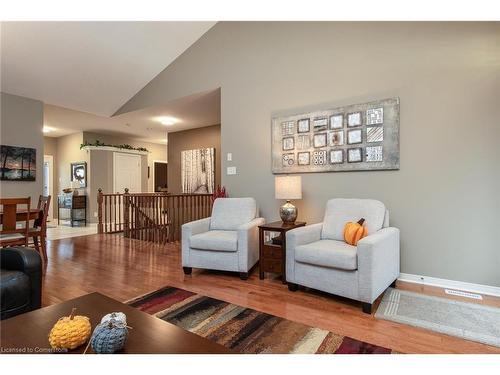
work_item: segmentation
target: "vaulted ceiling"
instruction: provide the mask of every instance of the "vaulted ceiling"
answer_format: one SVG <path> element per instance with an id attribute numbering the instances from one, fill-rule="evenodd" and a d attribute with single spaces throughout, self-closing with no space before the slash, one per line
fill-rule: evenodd
<path id="1" fill-rule="evenodd" d="M 213 26 L 216 22 L 1 22 L 1 90 L 8 93 L 37 99 L 49 104 L 103 116 L 110 116 Z"/>
<path id="2" fill-rule="evenodd" d="M 44 108 L 44 128 L 49 131 L 44 135 L 50 137 L 58 137 L 83 131 L 126 137 L 153 143 L 167 143 L 166 133 L 220 124 L 220 89 L 215 89 L 186 96 L 161 105 L 129 112 L 111 117 L 106 117 L 46 104 Z M 165 123 L 169 118 L 173 123 Z"/>

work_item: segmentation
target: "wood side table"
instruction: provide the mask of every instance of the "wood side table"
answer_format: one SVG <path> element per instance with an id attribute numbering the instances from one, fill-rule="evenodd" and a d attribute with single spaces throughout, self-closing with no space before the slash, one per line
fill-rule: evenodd
<path id="1" fill-rule="evenodd" d="M 70 217 L 65 219 L 70 221 L 71 227 L 73 227 L 75 222 L 79 222 L 84 221 L 87 227 L 87 206 L 86 195 L 75 195 L 71 193 L 66 193 L 58 196 L 58 225 L 60 225 L 61 215 L 61 209 L 69 209 Z"/>
<path id="2" fill-rule="evenodd" d="M 286 224 L 281 221 L 277 221 L 259 226 L 259 254 L 260 258 L 259 265 L 260 270 L 259 275 L 260 279 L 264 279 L 264 273 L 269 272 L 281 275 L 283 284 L 286 284 L 286 232 L 299 227 L 305 226 L 307 222 L 296 222 L 293 224 Z M 278 237 L 273 241 L 265 241 L 264 234 L 265 231 L 276 232 L 280 233 Z"/>

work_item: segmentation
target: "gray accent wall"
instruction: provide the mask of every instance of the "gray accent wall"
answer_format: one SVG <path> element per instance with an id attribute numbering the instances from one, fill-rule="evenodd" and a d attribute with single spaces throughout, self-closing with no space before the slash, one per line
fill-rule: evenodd
<path id="1" fill-rule="evenodd" d="M 38 200 L 43 188 L 43 173 L 42 169 L 43 165 L 44 147 L 42 128 L 43 126 L 43 103 L 40 101 L 1 92 L 0 110 L 1 114 L 0 133 L 0 143 L 6 145 L 32 148 L 36 148 L 36 177 L 35 181 L 0 181 L 0 195 L 2 198 L 15 197 L 25 197 L 30 196 L 32 201 L 32 206 L 36 207 Z"/>
<path id="2" fill-rule="evenodd" d="M 401 229 L 401 272 L 496 286 L 500 286 L 500 135 L 498 99 L 500 95 L 500 23 L 450 22 L 375 22 L 360 23 L 346 22 L 221 22 L 215 26 L 120 109 L 121 113 L 159 104 L 200 91 L 221 87 L 221 114 L 222 168 L 237 166 L 237 176 L 222 175 L 222 182 L 228 189 L 231 196 L 252 196 L 257 199 L 262 214 L 269 220 L 278 219 L 279 201 L 274 200 L 274 177 L 271 171 L 271 117 L 273 113 L 328 106 L 334 107 L 393 97 L 400 97 L 400 170 L 303 174 L 303 199 L 298 202 L 299 219 L 312 223 L 322 220 L 326 200 L 336 197 L 376 198 L 384 202 L 391 212 L 391 224 Z M 226 162 L 227 152 L 233 153 L 233 162 Z"/>

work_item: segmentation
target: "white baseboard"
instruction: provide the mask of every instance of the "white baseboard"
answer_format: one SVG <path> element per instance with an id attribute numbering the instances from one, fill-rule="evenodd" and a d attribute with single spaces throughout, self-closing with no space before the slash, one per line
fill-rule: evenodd
<path id="1" fill-rule="evenodd" d="M 404 273 L 400 273 L 398 280 L 406 282 L 421 284 L 445 288 L 462 290 L 463 291 L 472 292 L 486 295 L 490 295 L 500 297 L 500 287 L 491 286 L 464 282 L 418 275 Z"/>

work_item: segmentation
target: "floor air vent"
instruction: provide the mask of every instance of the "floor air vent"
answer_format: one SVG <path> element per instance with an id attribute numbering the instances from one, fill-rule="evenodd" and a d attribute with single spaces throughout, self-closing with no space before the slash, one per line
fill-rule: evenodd
<path id="1" fill-rule="evenodd" d="M 474 299 L 481 300 L 483 299 L 481 295 L 473 293 L 466 292 L 457 290 L 445 289 L 445 293 L 451 295 L 469 298 Z"/>

